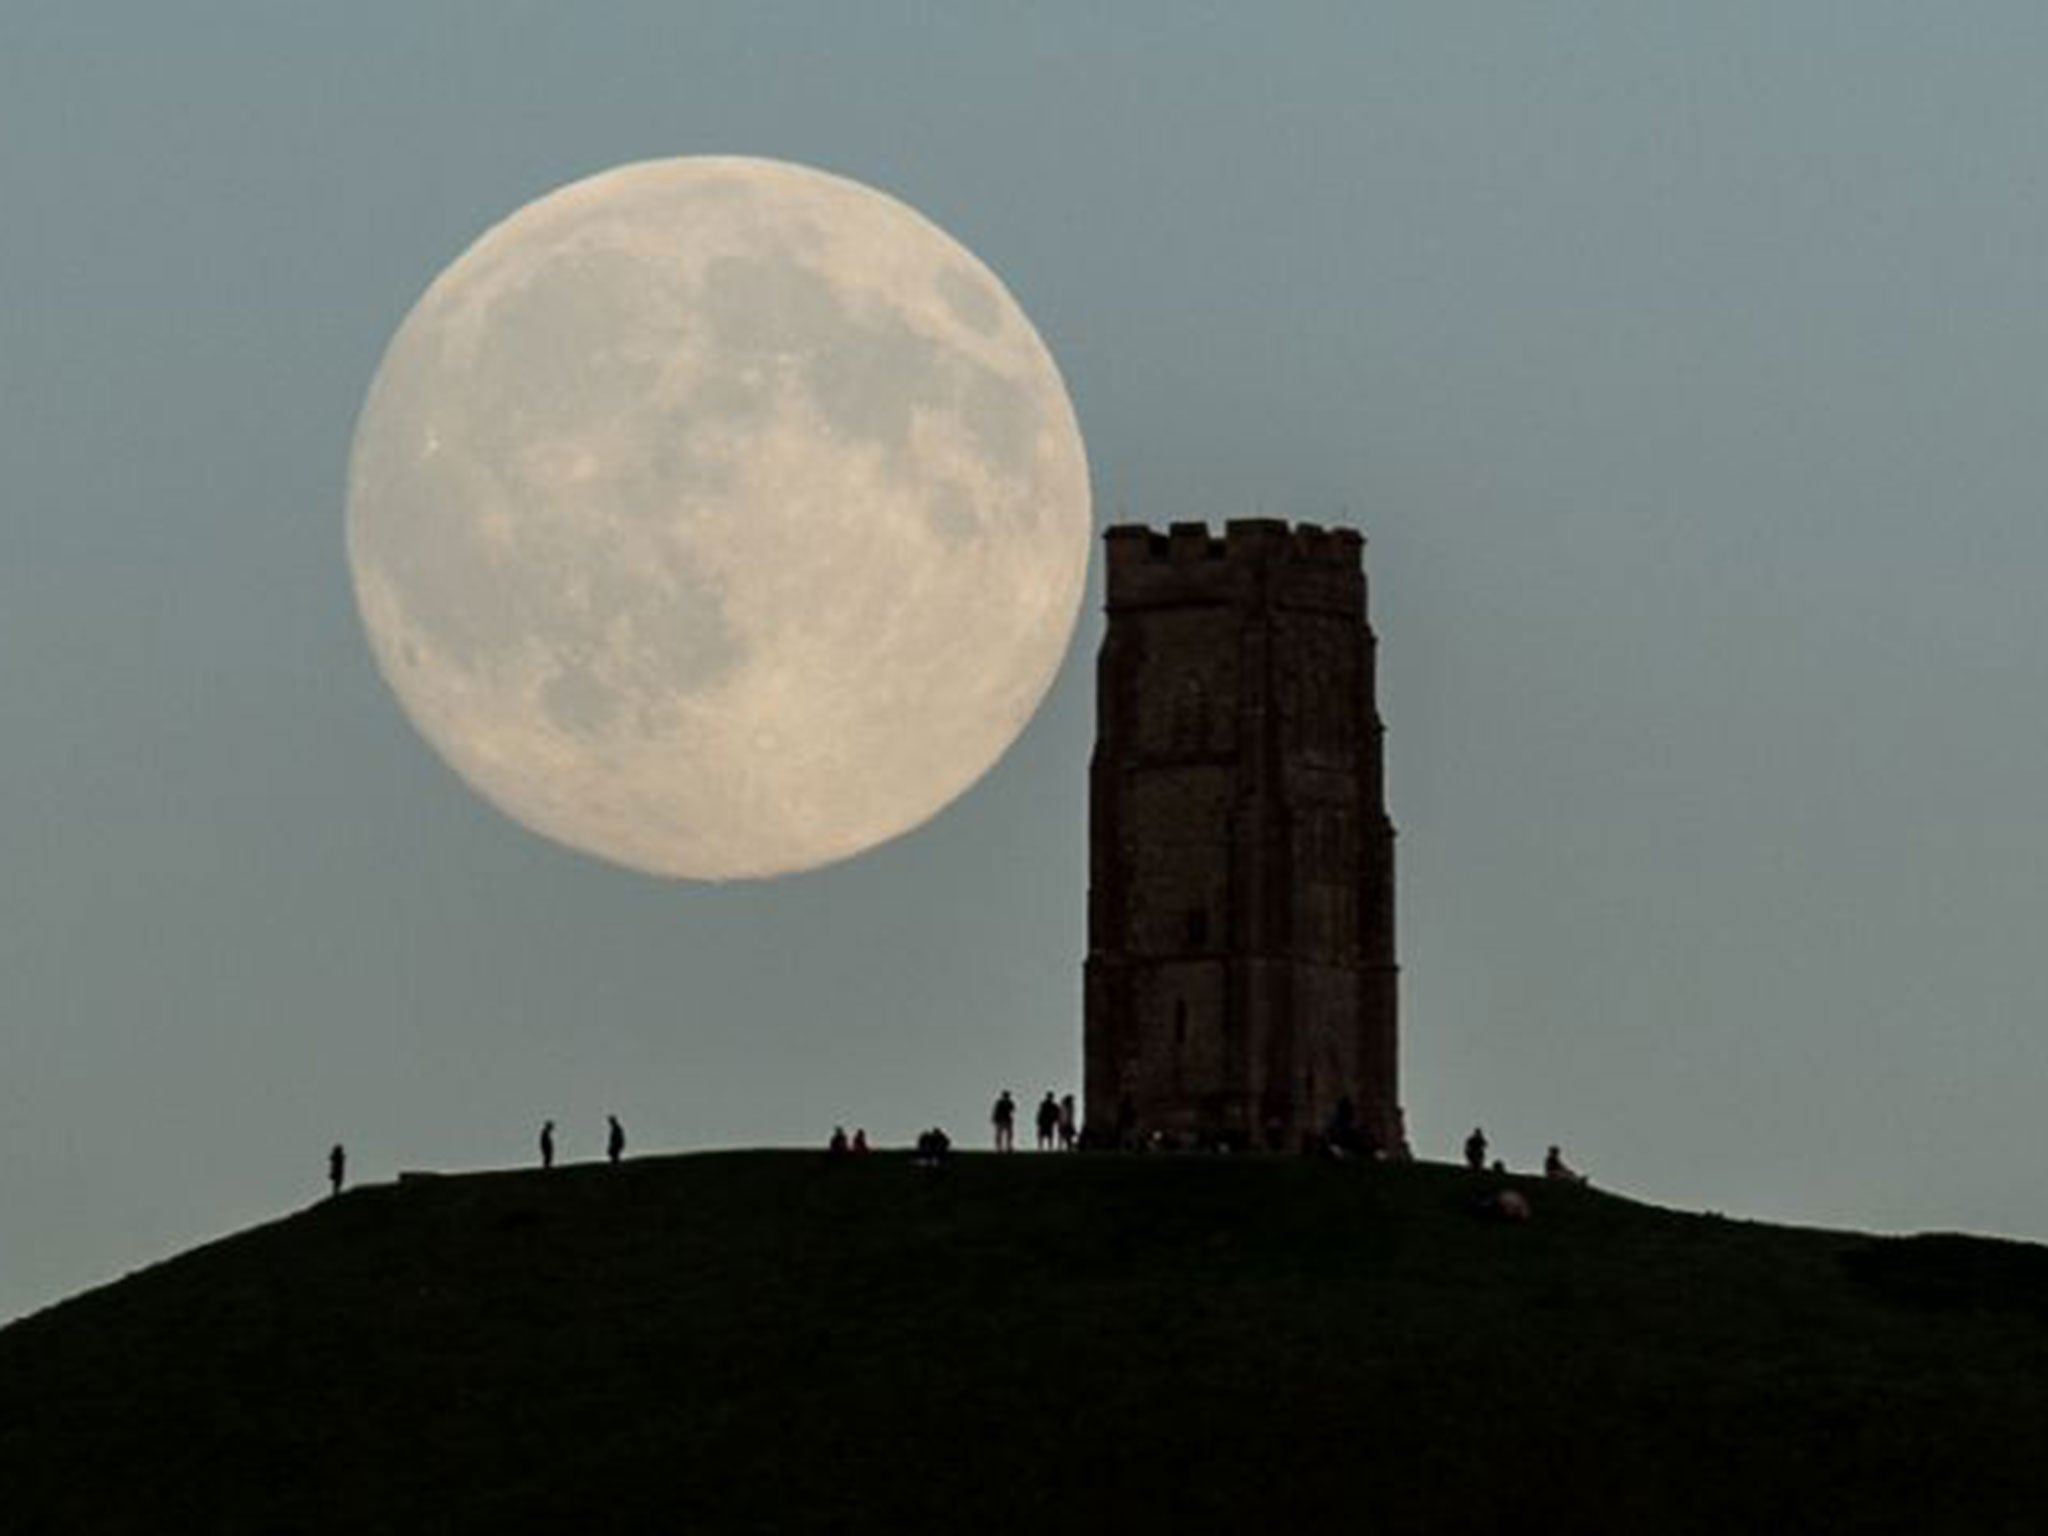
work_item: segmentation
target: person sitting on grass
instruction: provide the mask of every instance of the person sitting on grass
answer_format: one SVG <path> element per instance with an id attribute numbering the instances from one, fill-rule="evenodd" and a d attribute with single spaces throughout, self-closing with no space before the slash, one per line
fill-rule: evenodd
<path id="1" fill-rule="evenodd" d="M 942 1167 L 950 1145 L 950 1140 L 941 1128 L 934 1127 L 920 1134 L 917 1140 L 915 1162 L 918 1166 L 932 1168 Z"/>
<path id="2" fill-rule="evenodd" d="M 1548 1148 L 1544 1163 L 1544 1174 L 1547 1179 L 1582 1185 L 1589 1183 L 1587 1176 L 1572 1169 L 1566 1164 L 1557 1145 L 1553 1145 Z"/>

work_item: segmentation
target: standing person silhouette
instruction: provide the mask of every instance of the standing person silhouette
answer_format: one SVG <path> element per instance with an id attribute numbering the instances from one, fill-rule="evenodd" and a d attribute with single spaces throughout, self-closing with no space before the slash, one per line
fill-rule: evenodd
<path id="1" fill-rule="evenodd" d="M 1054 1093 L 1048 1088 L 1037 1109 L 1035 1119 L 1038 1150 L 1053 1150 L 1058 1127 L 1060 1111 Z"/>
<path id="2" fill-rule="evenodd" d="M 1010 1090 L 1005 1089 L 1000 1094 L 993 1107 L 991 1117 L 994 1128 L 995 1147 L 999 1152 L 1014 1150 L 1014 1123 L 1016 1107 Z"/>
<path id="3" fill-rule="evenodd" d="M 544 1122 L 539 1135 L 539 1149 L 543 1169 L 550 1169 L 554 1166 L 555 1154 L 554 1121 L 550 1119 Z"/>
<path id="4" fill-rule="evenodd" d="M 1464 1156 L 1468 1168 L 1475 1172 L 1484 1169 L 1488 1142 L 1482 1128 L 1475 1127 L 1466 1140 L 1464 1146 Z"/>
<path id="5" fill-rule="evenodd" d="M 607 1157 L 610 1162 L 616 1165 L 621 1159 L 625 1148 L 626 1140 L 622 1126 L 616 1115 L 608 1115 Z"/>
<path id="6" fill-rule="evenodd" d="M 337 1196 L 341 1191 L 345 1176 L 346 1154 L 342 1144 L 338 1143 L 333 1145 L 328 1155 L 328 1174 L 330 1185 L 330 1197 Z"/>

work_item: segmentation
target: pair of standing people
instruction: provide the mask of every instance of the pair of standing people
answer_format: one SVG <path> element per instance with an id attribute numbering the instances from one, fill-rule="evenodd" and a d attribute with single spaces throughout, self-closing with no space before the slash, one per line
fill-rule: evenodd
<path id="1" fill-rule="evenodd" d="M 626 1138 L 621 1124 L 616 1115 L 607 1115 L 608 1129 L 606 1147 L 608 1161 L 615 1164 L 621 1161 L 626 1145 Z M 553 1168 L 556 1155 L 555 1122 L 550 1118 L 544 1122 L 539 1135 L 539 1148 L 543 1169 Z"/>
<path id="2" fill-rule="evenodd" d="M 1040 1150 L 1052 1150 L 1056 1145 L 1061 1151 L 1073 1150 L 1077 1140 L 1075 1097 L 1070 1093 L 1056 1101 L 1052 1092 L 1048 1089 L 1036 1112 L 1037 1145 Z"/>

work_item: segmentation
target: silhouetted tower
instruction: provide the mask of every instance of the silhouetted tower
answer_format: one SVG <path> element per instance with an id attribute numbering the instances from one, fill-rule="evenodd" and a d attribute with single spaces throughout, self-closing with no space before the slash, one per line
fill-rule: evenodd
<path id="1" fill-rule="evenodd" d="M 1368 623 L 1360 534 L 1264 519 L 1230 521 L 1219 539 L 1200 523 L 1175 523 L 1168 534 L 1122 525 L 1106 532 L 1107 628 L 1098 662 L 1098 735 L 1091 765 L 1089 947 L 1085 976 L 1086 1124 L 1099 1134 L 1127 1107 L 1141 1132 L 1293 1147 L 1304 1133 L 1325 1131 L 1340 1100 L 1351 1099 L 1362 1131 L 1387 1149 L 1405 1146 L 1397 1088 L 1392 826 L 1385 811 L 1381 723 L 1375 701 L 1375 637 Z"/>

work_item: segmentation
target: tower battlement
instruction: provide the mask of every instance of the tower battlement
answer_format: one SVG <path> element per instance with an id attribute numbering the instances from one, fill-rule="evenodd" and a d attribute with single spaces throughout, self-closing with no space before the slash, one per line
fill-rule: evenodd
<path id="1" fill-rule="evenodd" d="M 1228 520 L 1219 536 L 1205 522 L 1175 522 L 1164 532 L 1133 524 L 1114 525 L 1105 532 L 1108 607 L 1112 609 L 1183 604 L 1270 605 L 1364 611 L 1365 587 L 1362 565 L 1363 536 L 1355 530 L 1261 518 Z"/>
<path id="2" fill-rule="evenodd" d="M 1108 625 L 1098 661 L 1098 733 L 1091 767 L 1089 944 L 1085 1016 L 1087 1120 L 1093 1129 L 1231 1145 L 1288 1145 L 1347 1126 L 1358 1139 L 1390 1150 L 1405 1144 L 1397 1096 L 1392 827 L 1383 804 L 1382 731 L 1374 696 L 1375 640 L 1367 620 L 1362 536 L 1350 529 L 1253 518 L 1227 522 L 1220 536 L 1198 521 L 1106 531 Z"/>

